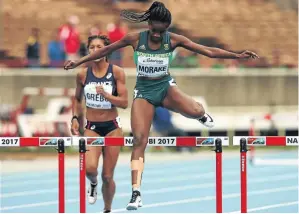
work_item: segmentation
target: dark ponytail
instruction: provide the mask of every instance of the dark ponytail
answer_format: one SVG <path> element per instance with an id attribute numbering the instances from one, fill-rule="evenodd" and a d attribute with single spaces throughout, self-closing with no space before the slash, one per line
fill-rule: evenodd
<path id="1" fill-rule="evenodd" d="M 137 13 L 130 11 L 126 10 L 122 10 L 121 13 L 121 17 L 122 17 L 127 20 L 133 22 L 138 23 L 146 21 L 159 21 L 165 23 L 171 24 L 171 19 L 172 19 L 170 11 L 168 10 L 162 2 L 155 1 L 148 10 L 143 12 L 144 13 Z"/>

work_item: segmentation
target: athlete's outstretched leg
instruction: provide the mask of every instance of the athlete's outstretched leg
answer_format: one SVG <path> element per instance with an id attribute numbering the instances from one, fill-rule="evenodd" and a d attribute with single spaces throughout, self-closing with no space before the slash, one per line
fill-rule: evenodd
<path id="1" fill-rule="evenodd" d="M 210 115 L 205 112 L 204 108 L 201 104 L 197 102 L 188 95 L 184 93 L 176 86 L 170 86 L 168 89 L 167 94 L 164 100 L 163 101 L 163 106 L 168 109 L 179 113 L 186 117 L 194 119 L 197 119 L 199 122 L 208 127 L 211 128 L 214 126 L 214 121 Z"/>
<path id="2" fill-rule="evenodd" d="M 154 114 L 154 106 L 145 100 L 136 98 L 133 102 L 131 112 L 131 126 L 133 134 L 133 149 L 131 157 L 131 165 L 132 187 L 132 198 L 127 206 L 127 210 L 136 210 L 138 207 L 142 206 L 140 190 L 141 182 L 141 178 L 144 166 L 144 154 L 148 140 L 151 125 Z"/>
<path id="3" fill-rule="evenodd" d="M 112 146 L 108 147 L 108 146 L 103 148 L 103 155 L 102 153 L 103 158 L 103 162 L 102 179 L 103 183 L 102 184 L 102 192 L 104 203 L 104 213 L 107 213 L 111 211 L 111 208 L 116 186 L 113 178 L 114 172 L 115 167 L 117 162 L 120 150 L 120 146 Z M 123 136 L 122 130 L 119 127 L 108 134 L 105 136 Z"/>
<path id="4" fill-rule="evenodd" d="M 98 166 L 99 158 L 102 152 L 102 147 L 90 147 L 86 153 L 86 176 L 89 180 L 90 181 L 90 185 L 88 188 L 87 194 L 88 196 L 88 201 L 90 204 L 94 204 L 96 202 L 97 198 L 97 186 L 98 182 L 97 178 L 98 172 Z M 93 137 L 98 137 L 100 136 L 96 133 L 92 131 L 87 129 L 84 133 L 84 136 Z"/>

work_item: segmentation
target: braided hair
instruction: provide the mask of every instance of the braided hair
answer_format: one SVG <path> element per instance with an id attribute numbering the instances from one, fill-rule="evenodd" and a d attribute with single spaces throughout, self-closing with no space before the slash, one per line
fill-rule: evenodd
<path id="1" fill-rule="evenodd" d="M 148 10 L 141 13 L 137 13 L 127 10 L 122 10 L 121 13 L 121 17 L 122 17 L 127 20 L 133 22 L 138 23 L 146 21 L 157 21 L 169 24 L 170 26 L 172 18 L 170 11 L 165 7 L 166 6 L 162 3 L 157 1 L 155 1 Z"/>
<path id="2" fill-rule="evenodd" d="M 88 39 L 87 45 L 87 49 L 89 49 L 91 42 L 95 39 L 99 39 L 103 40 L 105 46 L 107 46 L 111 44 L 110 39 L 105 35 L 91 35 L 93 36 L 89 36 Z M 106 55 L 106 60 L 108 63 L 108 58 L 111 56 L 109 55 L 107 57 Z"/>

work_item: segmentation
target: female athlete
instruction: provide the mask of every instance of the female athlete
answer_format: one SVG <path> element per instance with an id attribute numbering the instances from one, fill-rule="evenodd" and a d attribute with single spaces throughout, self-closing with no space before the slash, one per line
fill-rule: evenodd
<path id="1" fill-rule="evenodd" d="M 67 61 L 64 68 L 67 69 L 72 69 L 85 62 L 98 59 L 118 49 L 128 46 L 132 46 L 134 53 L 134 60 L 136 64 L 137 72 L 137 80 L 134 92 L 134 99 L 131 110 L 131 124 L 134 140 L 134 144 L 131 157 L 132 183 L 132 196 L 127 208 L 129 210 L 135 210 L 142 206 L 140 190 L 141 178 L 144 166 L 144 153 L 148 140 L 149 132 L 154 114 L 155 107 L 162 106 L 170 110 L 180 113 L 186 117 L 195 119 L 204 125 L 210 128 L 214 127 L 214 121 L 210 115 L 206 113 L 202 105 L 181 91 L 176 85 L 176 83 L 169 73 L 169 68 L 172 58 L 172 53 L 176 47 L 181 47 L 202 55 L 212 58 L 237 59 L 258 58 L 257 54 L 250 51 L 245 51 L 239 54 L 221 49 L 208 47 L 194 43 L 189 39 L 181 35 L 171 33 L 167 30 L 171 23 L 172 17 L 170 12 L 163 3 L 155 1 L 148 10 L 143 13 L 136 13 L 126 10 L 122 11 L 121 16 L 126 19 L 133 22 L 142 22 L 147 21 L 149 29 L 139 33 L 129 33 L 120 40 L 112 44 L 90 54 L 76 61 Z"/>
<path id="2" fill-rule="evenodd" d="M 89 66 L 80 71 L 77 75 L 76 82 L 76 89 L 74 111 L 71 128 L 72 134 L 79 135 L 79 123 L 78 118 L 82 113 L 81 105 L 83 92 L 85 99 L 87 123 L 85 127 L 84 136 L 92 137 L 119 136 L 123 135 L 116 107 L 127 108 L 128 103 L 127 90 L 125 86 L 125 75 L 123 69 L 117 66 L 108 63 L 106 59 L 102 57 L 91 62 Z M 104 212 L 107 213 L 111 211 L 111 206 L 115 191 L 115 183 L 113 179 L 114 169 L 117 162 L 120 150 L 119 146 L 111 147 L 90 147 L 86 154 L 86 176 L 90 181 L 90 185 L 88 189 L 88 200 L 90 204 L 95 204 L 97 197 L 97 186 L 98 164 L 100 155 L 103 154 L 102 185 L 102 191 L 104 202 Z M 88 43 L 87 47 L 90 54 L 99 50 L 110 44 L 109 39 L 105 36 L 92 36 L 88 38 Z"/>

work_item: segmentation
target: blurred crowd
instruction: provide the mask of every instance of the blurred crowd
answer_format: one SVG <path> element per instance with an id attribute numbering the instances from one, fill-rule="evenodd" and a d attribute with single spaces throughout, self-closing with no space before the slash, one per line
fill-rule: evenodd
<path id="1" fill-rule="evenodd" d="M 25 58 L 24 63 L 19 63 L 22 67 L 39 68 L 37 67 L 50 68 L 61 67 L 66 60 L 71 59 L 77 59 L 89 53 L 86 48 L 87 36 L 103 34 L 107 35 L 113 43 L 119 40 L 130 30 L 126 23 L 120 21 L 122 20 L 116 19 L 112 23 L 100 22 L 94 22 L 92 27 L 88 28 L 88 33 L 86 33 L 86 24 L 83 23 L 83 17 L 80 23 L 80 14 L 69 16 L 66 23 L 61 23 L 60 27 L 56 29 L 48 28 L 47 34 L 43 28 L 39 28 L 25 29 L 32 32 L 25 42 L 26 38 L 21 38 L 26 45 L 24 54 Z M 229 69 L 232 71 L 242 68 L 288 68 L 299 67 L 297 62 L 294 51 L 286 54 L 286 51 L 283 52 L 281 46 L 277 47 L 269 42 L 267 49 L 267 54 L 260 54 L 258 50 L 250 49 L 261 56 L 259 60 L 233 60 L 211 59 L 180 48 L 176 49 L 174 53 L 174 59 L 172 63 L 172 68 L 200 68 Z M 174 21 L 169 30 L 187 36 L 195 42 L 206 46 L 222 48 L 228 50 L 240 52 L 244 50 L 235 50 L 228 45 L 232 44 L 223 44 L 224 34 L 216 38 L 212 37 L 193 38 L 189 32 L 180 28 L 189 23 L 178 24 L 178 20 Z M 119 50 L 112 54 L 110 58 L 110 62 L 121 66 L 134 67 L 133 59 L 123 50 Z M 299 5 L 297 0 L 279 1 L 281 0 L 249 0 L 253 4 L 257 4 L 260 2 L 276 2 L 280 9 L 287 8 L 294 8 Z M 106 4 L 114 4 L 124 2 L 133 2 L 150 3 L 152 0 L 100 0 Z M 48 30 L 52 31 L 52 39 L 47 38 L 45 44 L 45 34 L 49 35 Z M 248 28 L 248 32 L 253 29 L 242 25 L 242 28 Z M 9 67 L 11 65 L 4 64 L 2 65 Z M 47 51 L 47 56 L 45 56 L 45 48 Z M 19 61 L 20 56 L 15 56 L 19 59 L 15 59 Z M 82 26 L 84 26 L 84 32 L 82 32 Z M 255 48 L 251 43 L 250 47 Z M 258 33 L 262 36 L 262 31 Z"/>
<path id="2" fill-rule="evenodd" d="M 85 55 L 89 53 L 88 52 L 86 45 L 87 38 L 82 38 L 78 30 L 78 26 L 80 22 L 79 18 L 75 15 L 69 17 L 67 22 L 58 28 L 53 31 L 52 40 L 48 42 L 47 51 L 48 55 L 49 63 L 46 67 L 61 67 L 65 60 L 76 60 Z M 39 39 L 40 29 L 33 28 L 27 42 L 26 46 L 26 50 L 27 66 L 32 68 L 33 67 L 41 67 L 40 60 L 40 53 L 41 45 Z M 99 35 L 104 34 L 108 36 L 111 42 L 114 42 L 121 39 L 126 33 L 126 29 L 122 27 L 120 21 L 118 20 L 114 23 L 109 23 L 106 28 L 104 28 L 98 24 L 96 24 L 89 29 L 88 36 Z M 121 50 L 112 54 L 110 58 L 110 62 L 121 66 L 122 56 Z"/>
<path id="3" fill-rule="evenodd" d="M 101 0 L 106 3 L 110 3 L 125 2 L 140 2 L 145 3 L 143 2 L 148 2 L 151 0 Z"/>
<path id="4" fill-rule="evenodd" d="M 273 60 L 271 64 L 266 57 L 261 55 L 259 59 L 251 60 L 238 60 L 216 59 L 212 59 L 202 56 L 200 56 L 195 53 L 182 49 L 178 50 L 172 63 L 172 67 L 177 68 L 194 68 L 199 67 L 203 68 L 224 69 L 228 69 L 233 72 L 239 70 L 243 68 L 294 68 L 298 67 L 298 64 L 293 64 L 293 61 L 284 56 L 281 55 L 279 50 L 274 48 L 272 54 Z M 224 48 L 225 50 L 231 50 L 223 45 L 219 44 L 214 46 L 215 47 Z M 199 43 L 202 44 L 204 43 Z"/>
<path id="5" fill-rule="evenodd" d="M 48 42 L 47 51 L 49 62 L 46 66 L 40 64 L 40 43 L 39 39 L 40 29 L 36 28 L 31 29 L 31 34 L 27 40 L 26 49 L 26 57 L 27 67 L 48 67 L 53 68 L 62 66 L 65 60 L 75 60 L 88 54 L 86 43 L 87 38 L 82 38 L 82 37 L 77 29 L 80 21 L 76 15 L 69 17 L 68 22 L 64 24 L 58 29 L 53 30 L 52 40 Z M 272 54 L 273 62 L 269 63 L 266 57 L 262 56 L 257 60 L 234 60 L 210 59 L 184 49 L 180 49 L 175 50 L 174 55 L 175 56 L 171 66 L 174 68 L 194 68 L 198 67 L 220 69 L 227 68 L 233 70 L 236 68 L 267 68 L 271 67 L 278 68 L 290 68 L 297 67 L 297 65 L 290 63 L 287 58 L 281 56 L 279 50 L 274 48 Z M 127 32 L 127 27 L 119 20 L 115 20 L 115 22 L 107 24 L 107 26 L 102 26 L 99 24 L 95 24 L 89 29 L 88 36 L 104 34 L 108 36 L 111 42 L 115 42 L 121 39 Z M 198 43 L 204 45 L 230 50 L 228 46 L 217 42 L 217 39 L 213 38 L 204 38 L 203 40 L 199 39 Z M 120 50 L 113 53 L 110 57 L 110 62 L 117 65 L 122 66 L 123 52 L 124 51 Z M 179 31 L 175 26 L 171 26 L 170 31 L 175 32 Z"/>

